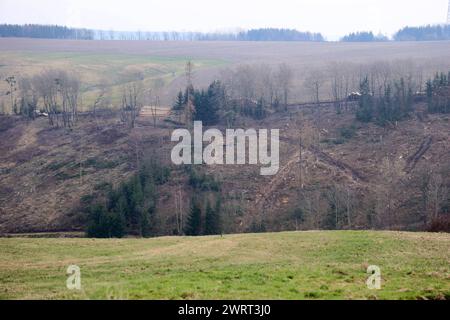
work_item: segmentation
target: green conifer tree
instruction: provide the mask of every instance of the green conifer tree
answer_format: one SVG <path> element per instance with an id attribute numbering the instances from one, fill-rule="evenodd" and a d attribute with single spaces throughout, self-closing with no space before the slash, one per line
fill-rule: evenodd
<path id="1" fill-rule="evenodd" d="M 197 200 L 193 199 L 191 202 L 190 214 L 189 214 L 186 227 L 185 233 L 190 236 L 197 236 L 201 235 L 201 226 L 202 222 L 201 209 Z"/>

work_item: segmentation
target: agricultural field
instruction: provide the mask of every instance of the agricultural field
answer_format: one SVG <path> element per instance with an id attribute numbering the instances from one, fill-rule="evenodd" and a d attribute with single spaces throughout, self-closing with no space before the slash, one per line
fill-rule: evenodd
<path id="1" fill-rule="evenodd" d="M 182 58 L 113 53 L 51 52 L 28 52 L 24 51 L 5 52 L 0 50 L 0 73 L 5 76 L 14 75 L 19 79 L 23 77 L 28 77 L 38 74 L 44 70 L 53 69 L 65 70 L 78 76 L 82 84 L 82 106 L 81 111 L 88 111 L 103 87 L 110 92 L 111 107 L 115 108 L 120 105 L 123 85 L 129 83 L 140 81 L 146 90 L 159 91 L 158 95 L 164 95 L 164 91 L 169 84 L 184 74 L 185 65 L 187 60 Z M 194 60 L 193 64 L 200 70 L 224 64 L 221 60 Z M 6 86 L 3 82 L 0 87 L 6 92 Z M 7 105 L 6 99 L 3 95 L 3 99 Z"/>
<path id="2" fill-rule="evenodd" d="M 0 264 L 0 299 L 6 299 L 292 299 L 450 299 L 450 254 L 448 250 L 450 239 L 448 234 L 353 231 L 321 232 L 300 232 L 235 235 L 190 238 L 186 237 L 171 237 L 152 239 L 97 240 L 91 239 L 0 239 L 0 250 L 2 257 Z M 80 266 L 82 291 L 71 291 L 66 288 L 66 270 L 69 265 Z M 366 285 L 367 267 L 375 264 L 381 268 L 381 290 L 369 290 Z"/>
<path id="3" fill-rule="evenodd" d="M 11 75 L 18 77 L 29 76 L 50 68 L 58 68 L 71 71 L 79 76 L 83 85 L 83 110 L 89 110 L 94 102 L 100 87 L 105 86 L 112 91 L 112 107 L 117 107 L 121 102 L 121 85 L 131 81 L 142 80 L 146 88 L 158 91 L 164 105 L 172 105 L 177 92 L 185 86 L 185 62 L 191 59 L 194 64 L 194 84 L 202 86 L 219 77 L 223 68 L 241 65 L 271 65 L 275 67 L 281 63 L 287 63 L 294 72 L 294 88 L 290 99 L 294 102 L 311 100 L 303 85 L 309 72 L 326 71 L 332 63 L 361 64 L 369 64 L 381 61 L 389 61 L 397 65 L 399 73 L 407 72 L 416 73 L 420 72 L 424 79 L 438 70 L 449 70 L 450 42 L 446 41 L 418 43 L 413 42 L 365 43 L 313 43 L 291 42 L 210 42 L 106 41 L 50 40 L 2 38 L 0 42 L 0 77 L 4 78 Z M 321 95 L 323 99 L 331 99 L 327 83 Z M 0 98 L 7 89 L 3 80 L 0 86 Z"/>

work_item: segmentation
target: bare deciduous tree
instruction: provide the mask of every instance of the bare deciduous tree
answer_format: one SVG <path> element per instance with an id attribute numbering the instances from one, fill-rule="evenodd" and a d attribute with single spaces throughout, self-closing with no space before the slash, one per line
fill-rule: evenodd
<path id="1" fill-rule="evenodd" d="M 293 74 L 292 69 L 286 64 L 284 63 L 280 65 L 279 66 L 277 77 L 283 97 L 283 101 L 285 110 L 287 110 L 288 105 L 289 95 L 292 85 L 293 78 Z"/>
<path id="2" fill-rule="evenodd" d="M 377 185 L 375 191 L 377 198 L 376 210 L 379 226 L 383 227 L 387 226 L 391 227 L 398 222 L 398 216 L 396 211 L 398 204 L 398 192 L 399 190 L 398 185 L 404 173 L 403 169 L 404 167 L 404 161 L 401 159 L 394 159 L 386 157 L 383 161 L 380 175 L 381 179 Z"/>
<path id="3" fill-rule="evenodd" d="M 121 121 L 127 124 L 131 128 L 135 127 L 136 118 L 138 117 L 140 110 L 142 106 L 140 101 L 142 92 L 142 84 L 139 82 L 134 82 L 130 84 L 126 84 L 123 89 L 122 99 L 121 114 Z"/>
<path id="4" fill-rule="evenodd" d="M 18 112 L 17 107 L 17 102 L 15 92 L 16 94 L 17 88 L 17 81 L 15 77 L 16 76 L 10 76 L 5 79 L 5 80 L 8 86 L 8 90 L 5 95 L 10 97 L 11 109 L 12 112 L 16 113 Z"/>
<path id="5" fill-rule="evenodd" d="M 320 102 L 320 91 L 324 83 L 324 80 L 325 76 L 321 69 L 313 69 L 308 72 L 304 82 L 306 87 L 308 91 L 311 96 L 312 101 L 317 104 L 321 103 Z"/>
<path id="6" fill-rule="evenodd" d="M 431 219 L 437 219 L 441 209 L 442 205 L 446 199 L 447 194 L 447 190 L 442 176 L 437 173 L 432 173 L 429 181 L 429 185 L 428 190 L 429 194 L 428 198 L 430 199 L 430 214 Z"/>
<path id="7" fill-rule="evenodd" d="M 105 86 L 101 86 L 99 91 L 97 95 L 92 108 L 94 120 L 95 120 L 97 129 L 100 129 L 100 125 L 98 116 L 99 109 L 102 109 L 107 107 L 110 103 L 110 93 L 109 89 Z"/>
<path id="8" fill-rule="evenodd" d="M 38 106 L 38 102 L 39 98 L 37 90 L 34 87 L 32 81 L 28 78 L 24 78 L 19 81 L 20 93 L 20 113 L 25 116 L 29 119 L 35 119 L 36 113 Z"/>
<path id="9" fill-rule="evenodd" d="M 190 59 L 186 64 L 185 68 L 186 86 L 189 87 L 193 85 L 193 81 L 194 73 L 193 68 L 194 70 L 194 65 Z"/>
<path id="10" fill-rule="evenodd" d="M 79 101 L 80 83 L 79 79 L 77 77 L 62 70 L 47 70 L 33 78 L 33 85 L 43 102 L 44 108 L 48 115 L 50 124 L 58 127 L 60 124 L 60 120 L 62 120 L 62 125 L 66 127 L 72 127 L 77 119 Z"/>
<path id="11" fill-rule="evenodd" d="M 80 81 L 75 76 L 71 75 L 64 71 L 60 71 L 57 78 L 55 80 L 59 93 L 61 96 L 61 114 L 63 122 L 64 127 L 72 127 L 77 119 L 78 113 L 78 109 L 80 86 Z"/>
<path id="12" fill-rule="evenodd" d="M 158 117 L 158 111 L 161 106 L 160 99 L 158 95 L 156 95 L 154 101 L 151 106 L 151 111 L 154 127 L 156 127 L 156 125 Z"/>
<path id="13" fill-rule="evenodd" d="M 347 64 L 334 62 L 329 65 L 329 74 L 331 82 L 331 92 L 335 107 L 337 113 L 341 113 L 343 104 L 345 104 L 350 90 L 351 81 L 351 77 L 352 71 L 350 65 Z"/>

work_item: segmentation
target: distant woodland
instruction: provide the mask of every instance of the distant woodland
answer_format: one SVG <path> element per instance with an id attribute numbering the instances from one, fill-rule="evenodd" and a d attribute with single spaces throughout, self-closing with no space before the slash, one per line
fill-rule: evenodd
<path id="1" fill-rule="evenodd" d="M 387 41 L 389 40 L 386 36 L 382 35 L 374 35 L 373 32 L 357 32 L 355 33 L 351 33 L 348 35 L 344 36 L 341 40 L 343 42 L 372 42 Z"/>
<path id="2" fill-rule="evenodd" d="M 450 40 L 450 25 L 442 25 L 444 26 L 438 25 L 433 26 L 429 24 L 428 26 L 416 27 L 406 27 L 397 32 L 394 36 L 394 40 L 399 41 L 431 41 L 446 40 Z"/>
<path id="3" fill-rule="evenodd" d="M 231 33 L 216 33 L 182 32 L 171 31 L 165 32 L 148 32 L 138 31 L 134 32 L 110 31 L 71 28 L 63 26 L 51 25 L 42 25 L 30 24 L 22 25 L 0 24 L 0 37 L 13 37 L 59 39 L 102 40 L 139 40 L 162 41 L 297 41 L 316 42 L 325 41 L 324 37 L 321 33 L 303 32 L 291 29 L 263 28 Z M 450 40 L 450 25 L 429 25 L 420 27 L 406 27 L 398 31 L 392 38 L 393 41 L 429 41 Z M 371 32 L 363 31 L 351 33 L 341 38 L 341 42 L 370 42 L 389 41 L 388 37 L 384 35 L 375 35 Z"/>
<path id="4" fill-rule="evenodd" d="M 302 32 L 292 29 L 277 29 L 273 28 L 259 29 L 255 29 L 234 33 L 210 33 L 188 32 L 146 32 L 138 31 L 134 32 L 106 31 L 71 28 L 62 26 L 52 25 L 36 25 L 32 24 L 22 25 L 1 24 L 0 27 L 0 37 L 18 37 L 35 38 L 58 39 L 102 40 L 142 40 L 165 41 L 324 41 L 324 37 L 320 33 Z"/>
<path id="5" fill-rule="evenodd" d="M 30 24 L 22 25 L 0 24 L 0 37 L 9 37 L 32 38 L 59 39 L 75 39 L 90 40 L 94 39 L 94 31 L 86 29 L 81 29 L 69 28 L 64 26 L 50 25 L 44 25 Z"/>

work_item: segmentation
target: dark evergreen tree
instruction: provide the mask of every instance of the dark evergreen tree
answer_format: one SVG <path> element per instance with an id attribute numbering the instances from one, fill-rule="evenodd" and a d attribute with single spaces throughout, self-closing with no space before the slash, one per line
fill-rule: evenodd
<path id="1" fill-rule="evenodd" d="M 190 212 L 188 218 L 185 231 L 186 235 L 191 236 L 197 236 L 201 235 L 202 230 L 202 214 L 200 206 L 197 200 L 192 198 Z"/>
<path id="2" fill-rule="evenodd" d="M 221 203 L 220 199 L 221 198 L 217 199 L 215 207 L 212 207 L 210 201 L 208 200 L 207 202 L 205 216 L 205 235 L 215 235 L 220 234 L 222 233 L 221 222 L 220 209 L 221 211 Z"/>
<path id="3" fill-rule="evenodd" d="M 97 204 L 91 207 L 89 214 L 89 224 L 87 230 L 87 234 L 89 237 L 106 238 L 120 238 L 124 236 L 125 228 L 125 220 L 122 214 L 117 212 L 108 212 L 105 206 Z"/>
<path id="4" fill-rule="evenodd" d="M 357 111 L 356 116 L 357 120 L 361 121 L 362 122 L 369 122 L 372 120 L 373 116 L 373 96 L 370 90 L 370 87 L 368 78 L 367 77 L 361 82 L 360 86 L 360 90 L 361 96 L 359 100 L 359 107 Z"/>
<path id="5" fill-rule="evenodd" d="M 174 111 L 180 111 L 184 109 L 185 103 L 185 98 L 182 91 L 181 90 L 178 94 L 174 105 L 173 108 Z"/>
<path id="6" fill-rule="evenodd" d="M 427 88 L 428 110 L 431 113 L 450 113 L 450 71 L 448 75 L 443 73 L 436 74 L 433 80 L 427 80 Z"/>
<path id="7" fill-rule="evenodd" d="M 87 232 L 89 236 L 98 237 L 117 237 L 121 234 L 128 234 L 146 237 L 155 236 L 158 232 L 157 228 L 158 224 L 156 209 L 157 192 L 156 185 L 164 184 L 167 180 L 170 173 L 169 169 L 160 165 L 151 160 L 148 164 L 144 164 L 140 171 L 128 180 L 120 185 L 116 190 L 110 190 L 108 198 L 108 203 L 107 207 L 100 205 L 94 206 L 88 218 L 89 219 Z"/>
<path id="8" fill-rule="evenodd" d="M 254 118 L 260 120 L 265 118 L 267 113 L 266 108 L 265 102 L 264 98 L 260 98 L 257 103 Z"/>
<path id="9" fill-rule="evenodd" d="M 209 112 L 208 122 L 212 125 L 219 123 L 219 112 L 224 111 L 227 106 L 227 101 L 225 89 L 222 85 L 220 81 L 213 81 L 208 88 L 207 94 L 208 98 Z"/>
<path id="10" fill-rule="evenodd" d="M 205 126 L 209 126 L 217 124 L 219 121 L 219 112 L 224 110 L 227 103 L 225 90 L 219 81 L 214 81 L 208 88 L 205 92 L 204 90 L 198 91 L 199 90 L 194 91 L 195 120 L 202 121 Z"/>

